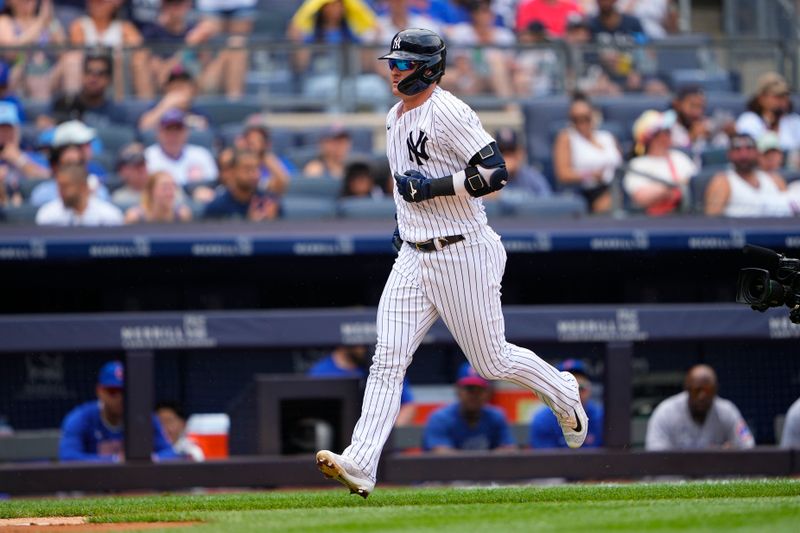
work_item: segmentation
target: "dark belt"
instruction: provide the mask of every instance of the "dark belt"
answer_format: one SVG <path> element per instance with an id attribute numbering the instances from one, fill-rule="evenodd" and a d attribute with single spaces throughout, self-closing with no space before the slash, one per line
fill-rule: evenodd
<path id="1" fill-rule="evenodd" d="M 408 244 L 420 251 L 425 252 L 432 252 L 440 250 L 449 245 L 465 240 L 464 235 L 451 235 L 453 236 L 439 237 L 422 242 L 412 243 L 414 242 L 408 242 Z"/>

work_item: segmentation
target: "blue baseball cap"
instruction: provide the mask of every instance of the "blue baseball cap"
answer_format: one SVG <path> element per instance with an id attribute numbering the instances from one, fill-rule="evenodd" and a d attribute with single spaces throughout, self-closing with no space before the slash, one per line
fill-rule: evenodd
<path id="1" fill-rule="evenodd" d="M 124 371 L 122 363 L 119 361 L 111 361 L 105 364 L 104 364 L 99 373 L 98 380 L 98 385 L 105 387 L 111 387 L 120 388 L 124 387 Z"/>
<path id="2" fill-rule="evenodd" d="M 490 386 L 489 381 L 479 375 L 471 365 L 468 363 L 463 363 L 459 369 L 457 383 L 458 386 L 477 386 L 487 388 Z"/>
<path id="3" fill-rule="evenodd" d="M 563 361 L 557 368 L 561 371 L 568 371 L 568 372 L 581 374 L 588 377 L 588 373 L 587 372 L 584 364 L 579 360 L 570 358 Z"/>
<path id="4" fill-rule="evenodd" d="M 0 125 L 7 125 L 5 124 L 16 126 L 20 124 L 19 114 L 16 105 L 10 102 L 0 101 Z"/>

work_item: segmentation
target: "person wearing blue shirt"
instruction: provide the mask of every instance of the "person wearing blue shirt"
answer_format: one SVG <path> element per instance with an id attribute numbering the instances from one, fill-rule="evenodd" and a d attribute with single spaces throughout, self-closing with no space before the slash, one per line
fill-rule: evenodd
<path id="1" fill-rule="evenodd" d="M 64 419 L 59 446 L 59 458 L 62 462 L 73 461 L 119 462 L 124 460 L 124 429 L 123 425 L 124 403 L 123 397 L 124 379 L 123 365 L 118 361 L 107 362 L 101 369 L 96 387 L 97 400 L 85 403 L 71 410 Z M 154 460 L 175 458 L 179 457 L 168 442 L 157 418 L 153 414 L 153 456 Z"/>
<path id="2" fill-rule="evenodd" d="M 578 382 L 581 401 L 589 419 L 587 437 L 582 447 L 603 447 L 603 407 L 591 399 L 591 382 L 581 361 L 573 359 L 567 359 L 558 367 L 560 371 L 567 371 L 573 374 Z M 532 421 L 530 435 L 530 446 L 535 449 L 542 448 L 567 448 L 561 429 L 555 417 L 550 409 L 542 408 L 536 412 Z"/>
<path id="3" fill-rule="evenodd" d="M 367 379 L 369 359 L 366 345 L 343 345 L 335 348 L 329 355 L 318 361 L 308 370 L 307 375 L 313 377 L 354 377 Z M 401 398 L 401 408 L 395 425 L 407 425 L 412 422 L 415 412 L 410 385 L 407 378 L 405 378 Z"/>
<path id="4" fill-rule="evenodd" d="M 491 395 L 490 383 L 479 375 L 468 365 L 463 365 L 457 384 L 458 402 L 435 411 L 430 417 L 423 433 L 423 450 L 438 453 L 452 453 L 459 450 L 513 450 L 517 447 L 504 414 L 499 408 L 487 405 Z"/>

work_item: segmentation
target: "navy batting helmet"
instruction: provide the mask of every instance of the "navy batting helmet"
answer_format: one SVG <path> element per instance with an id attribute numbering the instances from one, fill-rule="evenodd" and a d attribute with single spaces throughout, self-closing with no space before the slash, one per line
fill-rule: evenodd
<path id="1" fill-rule="evenodd" d="M 435 32 L 425 29 L 412 28 L 398 32 L 391 41 L 390 53 L 380 57 L 380 59 L 410 60 L 416 62 L 415 72 L 398 83 L 398 90 L 404 94 L 411 96 L 419 93 L 441 78 L 445 71 L 446 47 L 442 39 Z"/>

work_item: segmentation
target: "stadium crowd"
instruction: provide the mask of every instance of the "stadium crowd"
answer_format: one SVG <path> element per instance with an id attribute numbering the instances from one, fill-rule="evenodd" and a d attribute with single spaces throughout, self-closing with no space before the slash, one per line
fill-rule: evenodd
<path id="1" fill-rule="evenodd" d="M 793 111 L 790 86 L 777 71 L 763 74 L 745 109 L 737 115 L 720 113 L 704 84 L 681 81 L 650 48 L 678 33 L 676 1 L 668 0 L 309 0 L 280 3 L 292 7 L 279 21 L 271 21 L 258 0 L 85 0 L 4 0 L 0 24 L 0 130 L 0 218 L 13 222 L 66 225 L 104 225 L 234 218 L 261 221 L 279 218 L 344 216 L 368 203 L 376 214 L 391 217 L 392 181 L 384 155 L 374 152 L 373 131 L 340 123 L 301 131 L 271 127 L 258 104 L 247 104 L 253 95 L 248 80 L 258 73 L 257 54 L 246 46 L 252 42 L 288 41 L 294 43 L 286 59 L 290 90 L 314 99 L 344 90 L 376 111 L 390 103 L 385 66 L 375 59 L 399 28 L 415 26 L 441 31 L 449 46 L 448 69 L 441 85 L 462 97 L 489 96 L 506 111 L 575 88 L 574 96 L 564 113 L 539 124 L 529 117 L 522 131 L 504 128 L 494 133 L 512 172 L 511 186 L 485 202 L 490 214 L 514 214 L 533 199 L 574 197 L 588 214 L 621 210 L 653 216 L 689 212 L 728 216 L 798 216 L 800 206 L 800 115 Z M 604 120 L 603 113 L 631 93 L 672 99 L 671 104 L 622 119 Z M 355 75 L 347 75 L 337 45 L 360 45 Z M 532 130 L 545 137 L 546 152 L 530 150 Z M 232 109 L 246 109 L 242 119 L 234 119 Z"/>

